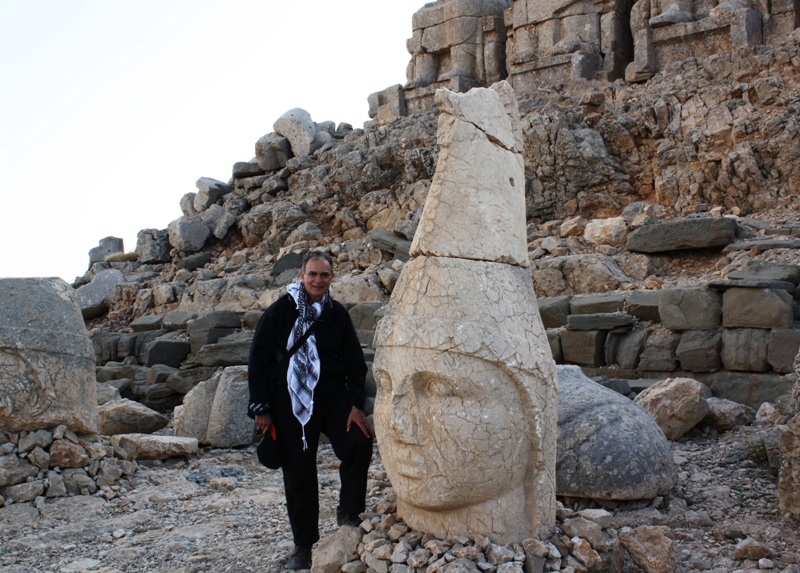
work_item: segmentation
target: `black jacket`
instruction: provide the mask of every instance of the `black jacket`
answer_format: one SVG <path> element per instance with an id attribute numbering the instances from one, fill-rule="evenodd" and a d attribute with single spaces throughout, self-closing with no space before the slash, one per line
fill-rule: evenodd
<path id="1" fill-rule="evenodd" d="M 349 314 L 341 304 L 331 299 L 330 303 L 325 306 L 314 331 L 320 362 L 320 378 L 314 392 L 314 401 L 318 404 L 324 403 L 327 397 L 343 392 L 349 392 L 351 405 L 364 411 L 365 399 L 365 381 L 367 370 L 362 349 Z M 252 416 L 269 412 L 269 407 L 260 409 L 253 406 L 271 403 L 276 384 L 287 384 L 288 361 L 279 364 L 275 356 L 276 347 L 286 351 L 289 336 L 298 316 L 294 299 L 287 293 L 274 303 L 264 312 L 257 326 L 250 352 L 248 370 L 250 401 L 248 412 Z"/>

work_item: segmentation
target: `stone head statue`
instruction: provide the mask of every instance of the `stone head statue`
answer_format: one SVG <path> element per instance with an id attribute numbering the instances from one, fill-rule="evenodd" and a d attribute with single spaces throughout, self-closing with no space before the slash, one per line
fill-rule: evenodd
<path id="1" fill-rule="evenodd" d="M 483 534 L 498 542 L 510 543 L 550 535 L 555 517 L 556 371 L 538 312 L 527 262 L 524 205 L 524 183 L 515 100 L 507 82 L 459 95 L 441 89 L 436 96 L 442 112 L 439 122 L 440 161 L 412 248 L 413 259 L 403 269 L 386 316 L 378 326 L 374 370 L 378 386 L 375 421 L 382 458 L 397 495 L 399 513 L 411 527 L 440 536 Z"/>

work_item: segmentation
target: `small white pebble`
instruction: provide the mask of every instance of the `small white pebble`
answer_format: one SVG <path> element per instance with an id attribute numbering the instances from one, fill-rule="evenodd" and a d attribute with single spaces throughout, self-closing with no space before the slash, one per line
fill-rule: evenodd
<path id="1" fill-rule="evenodd" d="M 758 561 L 759 570 L 760 569 L 772 569 L 774 566 L 774 562 L 771 560 L 767 558 L 763 558 Z"/>

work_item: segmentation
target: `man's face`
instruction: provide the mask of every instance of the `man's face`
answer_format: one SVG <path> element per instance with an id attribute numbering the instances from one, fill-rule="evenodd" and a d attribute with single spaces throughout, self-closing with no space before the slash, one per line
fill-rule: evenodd
<path id="1" fill-rule="evenodd" d="M 300 273 L 301 279 L 306 290 L 310 302 L 318 302 L 325 294 L 329 290 L 333 276 L 333 273 L 330 264 L 324 259 L 312 259 L 307 262 L 304 269 Z"/>

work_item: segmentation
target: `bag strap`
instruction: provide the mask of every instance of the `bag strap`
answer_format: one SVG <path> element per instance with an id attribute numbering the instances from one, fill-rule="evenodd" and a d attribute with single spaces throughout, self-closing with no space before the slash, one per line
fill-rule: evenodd
<path id="1" fill-rule="evenodd" d="M 312 324 L 300 338 L 292 347 L 289 351 L 287 358 L 291 358 L 310 336 L 316 328 L 318 322 L 317 318 Z"/>

